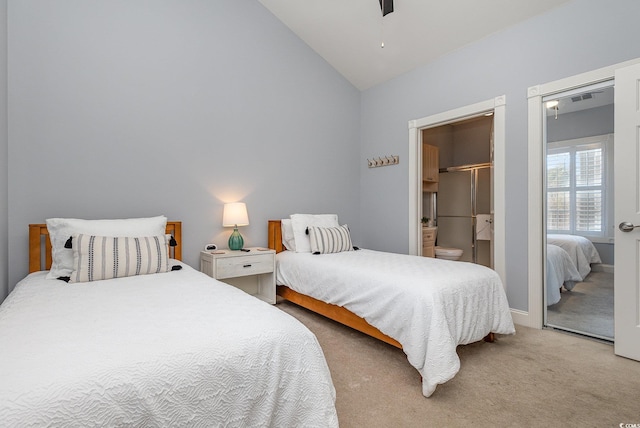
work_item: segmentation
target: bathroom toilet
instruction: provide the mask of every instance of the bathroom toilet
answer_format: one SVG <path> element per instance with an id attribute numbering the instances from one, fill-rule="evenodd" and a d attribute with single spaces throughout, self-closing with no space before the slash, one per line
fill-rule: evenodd
<path id="1" fill-rule="evenodd" d="M 453 248 L 449 248 L 437 246 L 435 248 L 435 257 L 437 258 L 449 260 L 458 260 L 462 257 L 463 253 L 463 249 Z"/>

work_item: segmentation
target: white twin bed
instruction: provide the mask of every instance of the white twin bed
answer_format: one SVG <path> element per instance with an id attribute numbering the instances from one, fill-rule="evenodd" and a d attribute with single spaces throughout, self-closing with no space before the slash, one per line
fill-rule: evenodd
<path id="1" fill-rule="evenodd" d="M 591 264 L 596 263 L 601 263 L 601 259 L 599 254 L 593 243 L 588 239 L 584 237 L 575 235 L 547 234 L 547 244 L 555 245 L 566 251 L 571 258 L 581 277 L 581 281 L 585 279 L 587 275 L 591 272 Z"/>
<path id="2" fill-rule="evenodd" d="M 278 252 L 276 274 L 279 295 L 285 298 L 403 349 L 410 363 L 422 375 L 422 394 L 429 397 L 437 386 L 453 378 L 461 366 L 456 351 L 456 346 L 477 341 L 494 334 L 513 334 L 515 331 L 503 286 L 496 272 L 481 265 L 463 262 L 366 250 L 351 251 L 351 245 L 337 245 L 332 235 L 337 227 L 314 227 L 309 236 L 322 231 L 325 248 L 342 248 L 337 252 L 317 250 L 311 237 L 311 250 L 300 250 L 300 234 L 295 239 L 295 248 L 291 248 L 287 232 L 283 230 L 281 221 L 269 221 L 269 245 Z"/>
<path id="3" fill-rule="evenodd" d="M 591 263 L 601 263 L 601 259 L 597 250 L 590 240 L 581 236 L 571 235 L 549 234 L 547 237 L 547 294 L 546 301 L 548 306 L 558 303 L 561 297 L 560 294 L 562 286 L 568 291 L 572 290 L 576 283 L 583 281 L 591 271 Z"/>
<path id="4" fill-rule="evenodd" d="M 76 283 L 47 278 L 46 270 L 32 273 L 19 283 L 0 307 L 0 425 L 10 427 L 35 426 L 232 426 L 337 426 L 335 391 L 323 353 L 314 335 L 291 316 L 233 287 L 213 279 L 172 258 L 168 264 L 181 266 L 180 270 Z"/>
<path id="5" fill-rule="evenodd" d="M 572 290 L 576 283 L 581 281 L 582 279 L 576 268 L 574 263 L 566 251 L 556 245 L 548 244 L 546 256 L 547 258 L 546 286 L 547 292 L 546 301 L 548 306 L 558 303 L 561 298 L 561 288 L 564 286 L 566 290 Z"/>

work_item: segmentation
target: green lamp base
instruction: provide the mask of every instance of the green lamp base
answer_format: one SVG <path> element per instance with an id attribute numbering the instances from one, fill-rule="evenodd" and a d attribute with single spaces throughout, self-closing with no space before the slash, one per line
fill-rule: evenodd
<path id="1" fill-rule="evenodd" d="M 228 243 L 228 246 L 230 250 L 238 250 L 242 249 L 244 245 L 244 241 L 237 228 L 235 228 L 230 236 Z"/>

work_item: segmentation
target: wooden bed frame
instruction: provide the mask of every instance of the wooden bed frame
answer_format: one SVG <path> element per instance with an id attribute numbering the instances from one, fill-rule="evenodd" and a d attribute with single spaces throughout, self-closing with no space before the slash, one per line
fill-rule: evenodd
<path id="1" fill-rule="evenodd" d="M 362 318 L 343 307 L 326 303 L 306 295 L 297 292 L 286 286 L 278 285 L 276 291 L 279 296 L 291 302 L 359 331 L 396 347 L 402 349 L 402 345 L 394 339 L 386 335 Z M 268 239 L 268 244 L 269 248 L 273 249 L 278 253 L 285 250 L 282 241 L 281 220 L 269 220 Z"/>
<path id="2" fill-rule="evenodd" d="M 278 285 L 276 293 L 283 298 L 300 306 L 373 337 L 396 347 L 402 349 L 402 345 L 394 339 L 386 335 L 362 318 L 343 307 L 327 303 L 297 292 L 284 285 Z M 269 220 L 268 225 L 268 244 L 269 248 L 274 250 L 278 253 L 285 250 L 282 241 L 281 220 Z M 492 343 L 495 339 L 495 333 L 489 333 L 483 340 Z"/>
<path id="3" fill-rule="evenodd" d="M 46 224 L 29 224 L 29 273 L 44 270 L 49 270 L 52 264 L 51 245 L 49 234 Z M 170 248 L 170 257 L 178 260 L 182 260 L 182 227 L 180 221 L 169 221 L 166 226 L 166 233 L 171 235 L 175 238 L 177 245 Z"/>

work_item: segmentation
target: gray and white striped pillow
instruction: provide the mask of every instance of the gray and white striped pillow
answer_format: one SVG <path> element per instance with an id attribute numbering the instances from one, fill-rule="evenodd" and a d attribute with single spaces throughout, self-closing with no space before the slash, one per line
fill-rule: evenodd
<path id="1" fill-rule="evenodd" d="M 348 226 L 346 224 L 338 227 L 323 227 L 309 226 L 308 231 L 310 240 L 311 252 L 314 254 L 321 254 L 336 253 L 346 251 L 350 251 L 353 249 Z"/>
<path id="2" fill-rule="evenodd" d="M 171 235 L 163 235 L 144 237 L 109 237 L 79 234 L 72 237 L 72 245 L 74 257 L 73 269 L 69 282 L 87 282 L 138 275 L 144 275 L 165 272 L 169 271 L 169 252 L 168 248 Z"/>

